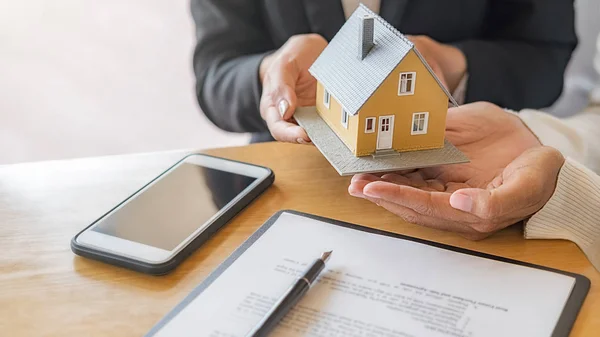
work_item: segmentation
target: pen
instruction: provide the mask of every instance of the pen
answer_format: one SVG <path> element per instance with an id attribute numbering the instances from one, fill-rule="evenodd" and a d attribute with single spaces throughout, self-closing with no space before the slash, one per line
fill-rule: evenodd
<path id="1" fill-rule="evenodd" d="M 307 291 L 320 273 L 324 268 L 327 261 L 332 253 L 332 251 L 328 251 L 323 253 L 321 257 L 314 261 L 314 262 L 306 271 L 284 294 L 273 306 L 261 320 L 245 337 L 257 337 L 266 336 L 286 314 L 302 297 Z"/>

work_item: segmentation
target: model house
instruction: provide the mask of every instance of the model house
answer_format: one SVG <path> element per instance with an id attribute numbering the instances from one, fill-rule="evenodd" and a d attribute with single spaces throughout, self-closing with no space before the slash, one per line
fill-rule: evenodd
<path id="1" fill-rule="evenodd" d="M 362 4 L 348 20 L 311 67 L 310 72 L 318 80 L 316 108 L 318 114 L 356 156 L 362 156 L 395 151 L 401 152 L 440 148 L 444 147 L 446 116 L 449 104 L 458 105 L 411 42 L 392 26 Z"/>

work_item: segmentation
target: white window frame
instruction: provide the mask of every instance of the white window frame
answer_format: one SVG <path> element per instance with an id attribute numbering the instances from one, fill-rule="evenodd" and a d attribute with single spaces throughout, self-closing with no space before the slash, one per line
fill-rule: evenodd
<path id="1" fill-rule="evenodd" d="M 350 115 L 345 108 L 342 107 L 341 119 L 341 123 L 344 128 L 348 129 L 348 124 L 350 116 Z"/>
<path id="2" fill-rule="evenodd" d="M 414 95 L 414 93 L 416 85 L 416 72 L 402 72 L 399 74 L 398 91 L 398 96 Z M 412 79 L 410 91 L 404 92 L 401 91 L 402 87 L 402 76 L 404 75 L 412 75 Z M 408 81 L 408 80 L 409 79 L 405 80 Z"/>
<path id="3" fill-rule="evenodd" d="M 413 114 L 411 126 L 411 135 L 422 135 L 427 134 L 428 130 L 428 128 L 429 112 L 415 112 Z M 418 116 L 422 116 L 420 115 L 424 115 L 424 119 L 423 130 L 419 130 L 415 131 L 414 128 L 415 122 Z"/>
<path id="4" fill-rule="evenodd" d="M 374 133 L 377 128 L 376 122 L 376 118 L 374 117 L 367 117 L 365 120 L 365 132 L 366 134 L 370 133 Z M 368 120 L 372 120 L 372 128 L 370 129 L 368 129 Z"/>
<path id="5" fill-rule="evenodd" d="M 327 109 L 328 108 L 329 110 L 331 101 L 331 97 L 330 93 L 326 90 L 324 90 L 323 102 Z"/>

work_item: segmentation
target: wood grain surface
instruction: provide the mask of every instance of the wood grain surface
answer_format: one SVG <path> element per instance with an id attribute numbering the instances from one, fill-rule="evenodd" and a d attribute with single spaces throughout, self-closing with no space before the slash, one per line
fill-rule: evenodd
<path id="1" fill-rule="evenodd" d="M 552 240 L 524 240 L 521 227 L 513 226 L 484 241 L 472 242 L 453 234 L 429 229 L 403 222 L 380 207 L 347 194 L 350 177 L 340 177 L 314 146 L 266 143 L 251 146 L 204 151 L 210 154 L 267 166 L 274 170 L 276 178 L 273 185 L 171 274 L 158 277 L 149 276 L 75 256 L 70 249 L 70 240 L 80 230 L 188 153 L 183 151 L 42 162 L 0 166 L 0 336 L 139 336 L 144 334 L 181 300 L 276 211 L 283 209 L 292 209 L 519 260 L 582 274 L 591 279 L 592 287 L 573 330 L 573 336 L 595 336 L 600 330 L 600 294 L 597 287 L 600 277 L 576 245 L 566 241 Z"/>

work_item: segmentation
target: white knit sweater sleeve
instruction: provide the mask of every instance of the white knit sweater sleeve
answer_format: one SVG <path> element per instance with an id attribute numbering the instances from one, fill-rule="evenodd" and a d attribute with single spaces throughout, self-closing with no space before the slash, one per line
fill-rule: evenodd
<path id="1" fill-rule="evenodd" d="M 559 150 L 565 157 L 569 157 L 582 164 L 596 173 L 600 173 L 600 105 L 590 108 L 583 112 L 568 118 L 558 118 L 540 111 L 532 110 L 522 110 L 518 115 L 539 139 L 542 144 L 553 147 Z"/>
<path id="2" fill-rule="evenodd" d="M 567 159 L 561 169 L 554 194 L 545 206 L 525 223 L 525 237 L 529 239 L 564 239 L 572 241 L 578 245 L 590 260 L 596 269 L 600 271 L 600 175 L 600 111 L 600 107 L 593 107 L 584 112 L 569 118 L 560 119 L 539 111 L 529 110 L 522 111 L 519 115 L 524 122 L 538 138 L 543 145 L 551 146 L 559 150 Z"/>
<path id="3" fill-rule="evenodd" d="M 524 235 L 528 239 L 567 239 L 578 245 L 597 270 L 600 271 L 600 177 L 584 166 L 568 158 L 561 169 L 554 194 L 542 209 L 531 217 L 526 223 Z"/>

